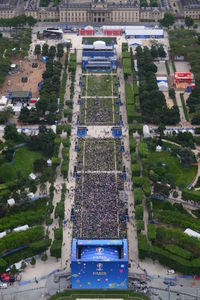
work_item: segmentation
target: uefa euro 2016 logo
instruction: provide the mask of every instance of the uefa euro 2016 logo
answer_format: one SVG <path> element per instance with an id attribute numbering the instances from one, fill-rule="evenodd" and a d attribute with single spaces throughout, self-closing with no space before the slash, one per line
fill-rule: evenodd
<path id="1" fill-rule="evenodd" d="M 102 271 L 103 269 L 103 264 L 102 263 L 98 263 L 97 265 L 97 269 L 98 271 Z"/>
<path id="2" fill-rule="evenodd" d="M 96 247 L 96 252 L 99 253 L 103 253 L 104 252 L 104 248 L 100 247 L 98 247 L 97 249 Z"/>

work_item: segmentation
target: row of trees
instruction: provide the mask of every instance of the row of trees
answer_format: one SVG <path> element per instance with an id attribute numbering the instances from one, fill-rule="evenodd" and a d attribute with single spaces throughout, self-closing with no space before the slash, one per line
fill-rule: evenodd
<path id="1" fill-rule="evenodd" d="M 42 54 L 42 55 L 47 57 L 52 60 L 56 57 L 55 56 L 60 60 L 60 58 L 62 58 L 64 54 L 64 47 L 62 43 L 57 44 L 57 47 L 53 46 L 48 47 L 50 46 L 49 45 L 45 43 L 41 49 L 41 45 L 39 44 L 36 45 L 34 50 L 34 54 L 39 58 L 40 55 Z"/>
<path id="2" fill-rule="evenodd" d="M 160 20 L 160 24 L 164 27 L 170 28 L 169 27 L 173 25 L 174 25 L 175 21 L 175 18 L 173 14 L 169 12 L 166 12 L 164 15 L 163 19 Z M 187 16 L 186 15 L 185 21 L 185 25 L 189 28 L 193 26 L 194 25 L 194 21 L 191 17 Z M 143 0 L 145 1 L 147 0 Z"/>
<path id="3" fill-rule="evenodd" d="M 137 55 L 137 58 L 140 82 L 139 92 L 141 109 L 142 113 L 143 121 L 149 123 L 159 124 L 160 122 L 171 125 L 176 124 L 180 121 L 179 110 L 177 106 L 174 106 L 170 109 L 167 107 L 165 97 L 163 93 L 158 90 L 158 88 L 155 73 L 157 72 L 157 68 L 153 61 L 152 55 L 150 50 L 145 46 L 143 50 L 141 47 L 137 47 L 136 51 Z"/>
<path id="4" fill-rule="evenodd" d="M 34 26 L 37 22 L 32 16 L 20 15 L 15 17 L 6 19 L 7 18 L 3 19 L 5 18 L 0 19 L 0 27 L 21 28 L 19 27 L 23 28 L 25 26 L 30 26 L 30 27 Z"/>

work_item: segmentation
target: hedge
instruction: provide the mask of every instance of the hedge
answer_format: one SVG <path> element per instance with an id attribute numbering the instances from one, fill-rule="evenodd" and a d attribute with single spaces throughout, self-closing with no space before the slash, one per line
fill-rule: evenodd
<path id="1" fill-rule="evenodd" d="M 166 223 L 168 224 L 177 226 L 184 229 L 186 228 L 190 228 L 196 231 L 200 231 L 200 219 L 196 218 L 192 218 L 191 216 L 187 214 L 182 214 L 184 213 L 174 210 L 162 210 L 164 211 L 160 211 L 156 214 L 156 218 L 162 223 Z"/>
<path id="2" fill-rule="evenodd" d="M 149 153 L 148 148 L 146 143 L 142 142 L 140 142 L 138 146 L 138 152 L 141 158 L 147 158 Z"/>
<path id="3" fill-rule="evenodd" d="M 126 101 L 126 105 L 133 105 L 134 98 L 132 88 L 130 84 L 129 83 L 125 83 L 125 89 Z"/>
<path id="4" fill-rule="evenodd" d="M 58 228 L 55 228 L 54 231 L 54 239 L 57 240 L 62 240 L 63 238 L 63 231 L 62 227 Z"/>
<path id="5" fill-rule="evenodd" d="M 137 220 L 136 224 L 137 232 L 138 233 L 142 232 L 140 231 L 143 230 L 144 230 L 144 221 L 142 220 Z"/>
<path id="6" fill-rule="evenodd" d="M 136 139 L 131 137 L 129 141 L 130 146 L 130 150 L 131 152 L 135 152 L 136 148 Z"/>
<path id="7" fill-rule="evenodd" d="M 141 205 L 137 205 L 139 206 L 135 206 L 135 214 L 136 220 L 143 220 L 143 206 Z"/>
<path id="8" fill-rule="evenodd" d="M 149 178 L 147 177 L 143 177 L 144 182 L 143 189 L 144 187 L 144 192 L 147 197 L 151 195 L 151 183 Z"/>
<path id="9" fill-rule="evenodd" d="M 54 240 L 54 241 L 51 246 L 50 251 L 51 256 L 58 258 L 61 258 L 61 254 L 62 242 L 61 240 Z"/>
<path id="10" fill-rule="evenodd" d="M 131 152 L 131 160 L 132 164 L 137 162 L 137 160 L 138 158 L 136 153 Z"/>
<path id="11" fill-rule="evenodd" d="M 142 204 L 143 196 L 142 190 L 139 188 L 135 188 L 134 191 L 134 199 L 135 205 L 139 205 Z"/>
<path id="12" fill-rule="evenodd" d="M 0 272 L 4 272 L 4 271 L 7 267 L 7 263 L 4 259 L 0 258 Z"/>
<path id="13" fill-rule="evenodd" d="M 137 163 L 133 164 L 132 165 L 132 176 L 140 176 L 140 165 Z"/>
<path id="14" fill-rule="evenodd" d="M 136 187 L 142 187 L 144 183 L 144 178 L 142 177 L 133 177 L 133 185 Z M 135 193 L 135 190 L 134 191 Z"/>
<path id="15" fill-rule="evenodd" d="M 36 254 L 44 252 L 50 245 L 51 243 L 51 239 L 45 239 L 43 240 L 37 241 L 31 244 L 31 247 L 30 247 L 33 252 L 33 255 L 37 255 Z"/>
<path id="16" fill-rule="evenodd" d="M 40 224 L 44 221 L 45 217 L 46 207 L 46 203 L 43 203 L 45 204 L 41 207 L 34 206 L 30 208 L 30 210 L 20 212 L 16 213 L 13 216 L 12 214 L 8 216 L 2 217 L 0 220 L 0 232 L 1 232 L 8 229 L 12 229 L 16 227 L 28 224 L 30 226 L 38 224 Z"/>
<path id="17" fill-rule="evenodd" d="M 168 251 L 174 254 L 184 258 L 186 259 L 190 259 L 192 258 L 192 254 L 191 252 L 181 248 L 176 245 L 172 244 L 168 245 L 164 248 Z"/>
<path id="18" fill-rule="evenodd" d="M 151 258 L 154 260 L 157 260 L 163 265 L 176 270 L 178 272 L 189 275 L 189 274 L 193 274 L 200 275 L 200 259 L 198 258 L 191 261 L 189 261 L 181 257 L 175 255 L 157 246 L 150 246 L 147 241 L 146 236 L 141 234 L 138 234 L 138 242 L 139 258 L 141 259 L 145 259 L 146 257 Z"/>
<path id="19" fill-rule="evenodd" d="M 129 135 L 133 136 L 131 135 L 137 131 L 140 135 L 143 133 L 143 125 L 141 124 L 130 124 L 129 127 Z"/>
<path id="20" fill-rule="evenodd" d="M 185 200 L 191 200 L 196 202 L 200 202 L 200 191 L 188 190 L 183 190 L 182 193 L 182 199 Z"/>
<path id="21" fill-rule="evenodd" d="M 4 251 L 8 251 L 24 245 L 32 243 L 41 239 L 43 239 L 44 235 L 44 230 L 42 226 L 35 226 L 25 231 L 17 232 L 13 232 L 5 236 L 4 238 L 0 239 L 0 253 L 3 253 Z"/>
<path id="22" fill-rule="evenodd" d="M 128 43 L 122 43 L 122 52 L 124 52 L 128 51 Z"/>
<path id="23" fill-rule="evenodd" d="M 155 242 L 156 238 L 156 232 L 155 225 L 153 224 L 148 224 L 147 226 L 148 238 L 150 241 Z"/>

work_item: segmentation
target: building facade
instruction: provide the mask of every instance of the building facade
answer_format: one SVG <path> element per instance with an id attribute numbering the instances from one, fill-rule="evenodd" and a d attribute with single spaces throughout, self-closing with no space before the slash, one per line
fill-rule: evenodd
<path id="1" fill-rule="evenodd" d="M 159 1 L 159 7 L 140 7 L 140 0 L 65 0 L 60 0 L 59 6 L 40 7 L 40 0 L 27 0 L 24 5 L 24 8 L 20 10 L 16 10 L 19 0 L 0 0 L 0 18 L 11 18 L 23 12 L 28 16 L 32 16 L 39 21 L 57 21 L 69 23 L 102 24 L 123 24 L 134 23 L 142 21 L 157 21 L 163 18 L 165 12 L 169 11 L 174 13 L 176 17 L 184 17 L 189 16 L 195 19 L 200 19 L 200 0 L 171 0 Z"/>
<path id="2" fill-rule="evenodd" d="M 17 12 L 16 7 L 18 3 L 18 0 L 0 0 L 0 18 L 4 18 L 2 19 L 9 18 L 14 18 L 12 17 L 16 16 Z"/>
<path id="3" fill-rule="evenodd" d="M 184 17 L 186 17 L 188 16 L 195 20 L 200 20 L 200 0 L 180 0 L 183 12 Z"/>

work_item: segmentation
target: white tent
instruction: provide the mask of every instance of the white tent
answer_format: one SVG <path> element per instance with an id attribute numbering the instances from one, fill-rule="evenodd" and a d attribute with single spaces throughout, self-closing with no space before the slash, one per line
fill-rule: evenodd
<path id="1" fill-rule="evenodd" d="M 4 237 L 4 235 L 5 237 L 7 233 L 6 232 L 6 231 L 2 232 L 0 234 L 0 239 Z"/>
<path id="2" fill-rule="evenodd" d="M 47 164 L 49 167 L 52 166 L 52 161 L 53 160 L 49 159 L 47 160 Z"/>
<path id="3" fill-rule="evenodd" d="M 3 96 L 0 98 L 0 106 L 6 106 L 8 99 L 7 97 Z"/>
<path id="4" fill-rule="evenodd" d="M 14 232 L 27 231 L 25 230 L 29 229 L 29 225 L 23 225 L 25 226 L 20 226 L 13 229 Z"/>
<path id="5" fill-rule="evenodd" d="M 12 198 L 11 198 L 7 200 L 7 202 L 10 207 L 14 205 L 15 205 L 15 200 Z"/>
<path id="6" fill-rule="evenodd" d="M 103 41 L 95 41 L 93 44 L 94 49 L 105 49 L 106 47 L 106 43 Z"/>
<path id="7" fill-rule="evenodd" d="M 156 147 L 156 152 L 161 152 L 162 151 L 162 147 L 159 145 L 157 146 Z"/>
<path id="8" fill-rule="evenodd" d="M 151 137 L 149 127 L 148 125 L 144 125 L 143 128 L 143 134 L 144 138 L 148 138 Z"/>
<path id="9" fill-rule="evenodd" d="M 31 180 L 35 180 L 37 177 L 34 173 L 30 173 L 29 176 L 30 181 Z"/>
<path id="10" fill-rule="evenodd" d="M 34 193 L 28 193 L 27 196 L 29 199 L 33 199 L 34 197 Z"/>
<path id="11" fill-rule="evenodd" d="M 194 237 L 200 239 L 200 233 L 197 232 L 192 230 L 193 229 L 188 228 L 183 232 L 186 234 L 191 237 Z"/>

